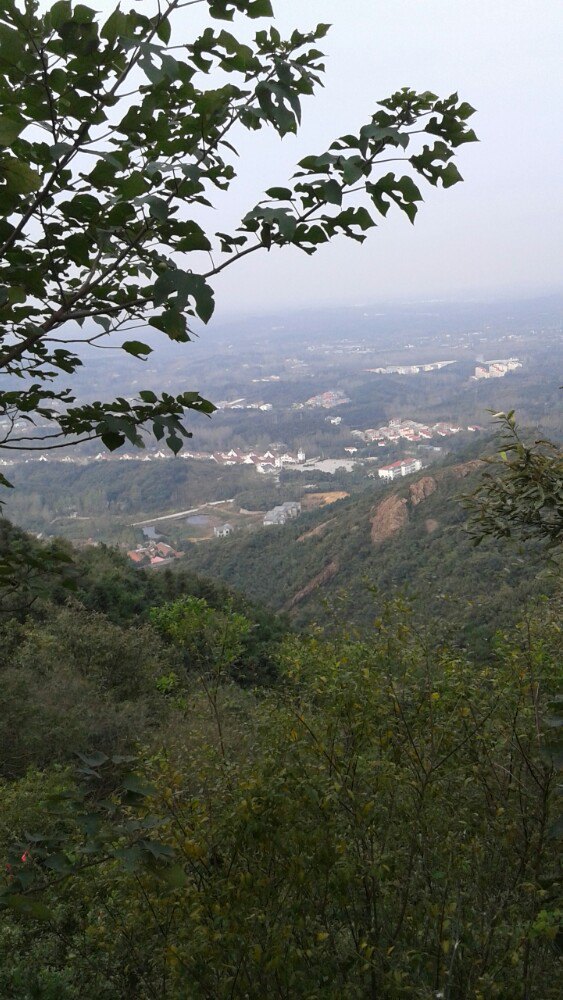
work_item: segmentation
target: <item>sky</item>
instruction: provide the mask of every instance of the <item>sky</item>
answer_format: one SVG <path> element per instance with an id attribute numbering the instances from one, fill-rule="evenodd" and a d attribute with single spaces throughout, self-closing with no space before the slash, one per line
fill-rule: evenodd
<path id="1" fill-rule="evenodd" d="M 413 228 L 401 212 L 390 213 L 362 246 L 341 238 L 309 259 L 298 251 L 279 251 L 245 262 L 216 282 L 219 311 L 293 303 L 297 306 L 327 302 L 357 303 L 393 299 L 445 298 L 532 294 L 563 289 L 563 149 L 561 111 L 563 104 L 563 4 L 556 0 L 375 0 L 278 0 L 274 8 L 282 28 L 307 27 L 319 21 L 331 21 L 332 29 L 321 45 L 327 54 L 326 88 L 305 105 L 301 134 L 280 141 L 271 135 L 252 135 L 243 144 L 242 178 L 233 194 L 233 203 L 243 208 L 257 200 L 260 189 L 289 178 L 295 161 L 309 152 L 321 152 L 333 138 L 366 122 L 378 101 L 404 85 L 445 96 L 455 91 L 478 110 L 471 122 L 481 142 L 461 147 L 456 161 L 466 182 L 448 190 L 424 188 L 425 200 Z"/>
<path id="2" fill-rule="evenodd" d="M 563 2 L 554 0 L 273 0 L 277 26 L 282 33 L 328 21 L 333 27 L 320 45 L 327 56 L 326 87 L 304 103 L 301 133 L 280 140 L 272 130 L 240 134 L 239 177 L 207 223 L 212 230 L 229 230 L 259 199 L 265 188 L 287 182 L 297 161 L 305 155 L 324 151 L 333 139 L 368 122 L 378 100 L 405 86 L 446 96 L 455 91 L 478 110 L 471 122 L 481 142 L 461 147 L 455 160 L 466 182 L 446 191 L 423 185 L 424 200 L 413 228 L 401 212 L 392 210 L 361 246 L 341 237 L 310 257 L 290 248 L 251 256 L 215 278 L 216 319 L 265 310 L 326 304 L 364 304 L 386 301 L 524 296 L 563 290 L 563 142 L 562 138 L 563 76 L 561 58 L 563 38 Z M 202 4 L 178 13 L 172 41 L 192 37 L 202 22 Z M 265 25 L 238 18 L 233 29 L 240 37 Z M 109 14 L 113 0 L 90 0 L 99 11 Z M 137 7 L 153 11 L 153 0 L 139 0 Z"/>

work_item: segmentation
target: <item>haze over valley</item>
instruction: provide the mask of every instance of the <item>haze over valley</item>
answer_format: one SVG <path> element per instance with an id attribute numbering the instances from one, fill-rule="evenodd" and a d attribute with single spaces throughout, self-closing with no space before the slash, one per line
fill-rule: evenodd
<path id="1" fill-rule="evenodd" d="M 144 451 L 126 446 L 113 454 L 93 444 L 50 451 L 4 452 L 2 467 L 18 488 L 9 497 L 7 512 L 14 521 L 44 537 L 63 536 L 84 544 L 116 543 L 131 552 L 142 546 L 153 519 L 176 553 L 213 535 L 226 521 L 235 532 L 261 528 L 266 512 L 287 500 L 303 500 L 307 494 L 377 492 L 400 474 L 442 464 L 467 451 L 477 456 L 495 431 L 490 410 L 516 410 L 519 422 L 537 436 L 560 437 L 559 376 L 563 354 L 560 296 L 534 300 L 454 303 L 433 302 L 311 310 L 245 318 L 212 328 L 190 345 L 173 345 L 152 339 L 157 351 L 144 362 L 106 351 L 88 357 L 88 377 L 76 377 L 74 388 L 79 400 L 101 398 L 114 384 L 132 402 L 140 390 L 159 385 L 168 392 L 196 389 L 218 406 L 211 419 L 195 414 L 191 420 L 193 436 L 175 459 L 161 441 L 147 440 Z M 221 503 L 214 511 L 205 505 Z"/>

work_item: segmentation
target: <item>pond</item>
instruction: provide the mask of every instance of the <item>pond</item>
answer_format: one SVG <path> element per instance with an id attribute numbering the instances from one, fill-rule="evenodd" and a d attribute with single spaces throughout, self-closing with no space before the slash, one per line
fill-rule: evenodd
<path id="1" fill-rule="evenodd" d="M 210 524 L 213 519 L 208 515 L 197 514 L 191 516 L 186 519 L 186 523 L 191 526 L 206 526 Z"/>

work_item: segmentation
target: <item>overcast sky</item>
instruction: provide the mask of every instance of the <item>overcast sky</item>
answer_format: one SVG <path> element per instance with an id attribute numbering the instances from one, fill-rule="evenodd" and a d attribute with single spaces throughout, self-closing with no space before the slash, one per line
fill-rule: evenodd
<path id="1" fill-rule="evenodd" d="M 308 258 L 300 252 L 278 251 L 235 267 L 217 282 L 218 309 L 260 308 L 269 304 L 316 304 L 321 301 L 364 302 L 387 298 L 450 297 L 559 290 L 563 288 L 563 146 L 562 133 L 563 83 L 563 4 L 558 0 L 278 0 L 274 7 L 282 27 L 309 26 L 322 19 L 334 25 L 322 45 L 328 56 L 325 90 L 305 104 L 302 132 L 281 142 L 264 133 L 250 136 L 243 151 L 255 150 L 240 167 L 245 179 L 237 186 L 236 199 L 252 203 L 261 187 L 286 180 L 296 159 L 308 152 L 321 152 L 332 138 L 367 121 L 377 100 L 406 85 L 445 96 L 456 90 L 479 111 L 471 121 L 481 141 L 461 148 L 456 161 L 466 182 L 446 191 L 428 189 L 414 228 L 400 212 L 391 213 L 361 247 L 343 239 Z"/>
<path id="2" fill-rule="evenodd" d="M 403 214 L 393 210 L 362 246 L 341 238 L 311 257 L 290 249 L 252 256 L 216 278 L 217 318 L 270 307 L 315 305 L 326 302 L 357 304 L 392 299 L 475 297 L 549 292 L 563 289 L 563 152 L 562 131 L 563 85 L 563 3 L 559 0 L 273 0 L 279 30 L 306 29 L 321 21 L 334 25 L 321 45 L 327 54 L 326 88 L 305 102 L 302 131 L 281 141 L 271 130 L 242 135 L 238 179 L 225 202 L 208 222 L 214 231 L 231 227 L 258 200 L 265 187 L 286 182 L 300 157 L 325 150 L 332 139 L 367 122 L 378 101 L 404 85 L 446 96 L 455 90 L 479 111 L 470 122 L 482 141 L 460 148 L 456 162 L 466 182 L 448 190 L 424 188 L 425 201 L 413 228 Z M 202 4 L 180 12 L 173 34 L 188 39 L 201 22 Z M 264 23 L 238 19 L 233 30 L 253 32 Z M 92 0 L 94 6 L 107 13 L 114 6 L 113 0 Z M 140 1 L 138 8 L 154 9 L 152 0 Z"/>

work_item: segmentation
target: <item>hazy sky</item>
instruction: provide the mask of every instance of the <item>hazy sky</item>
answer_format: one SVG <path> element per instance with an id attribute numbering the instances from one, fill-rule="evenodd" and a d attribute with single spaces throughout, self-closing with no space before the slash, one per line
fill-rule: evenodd
<path id="1" fill-rule="evenodd" d="M 343 239 L 308 258 L 298 251 L 278 251 L 239 266 L 216 283 L 220 309 L 261 307 L 271 303 L 314 304 L 323 300 L 355 302 L 385 298 L 512 292 L 523 293 L 563 288 L 563 168 L 562 116 L 563 100 L 563 4 L 556 0 L 313 0 L 280 0 L 274 5 L 282 26 L 308 26 L 322 19 L 334 25 L 322 45 L 328 56 L 326 88 L 306 104 L 301 135 L 278 141 L 264 135 L 250 136 L 244 181 L 238 185 L 236 197 L 252 202 L 259 187 L 286 180 L 293 162 L 307 152 L 321 152 L 332 138 L 365 122 L 377 101 L 404 85 L 445 96 L 455 90 L 479 111 L 471 121 L 481 141 L 461 148 L 456 161 L 466 182 L 446 191 L 428 188 L 414 228 L 400 212 L 391 212 L 361 247 Z"/>
<path id="2" fill-rule="evenodd" d="M 561 57 L 563 42 L 563 3 L 559 0 L 273 0 L 280 30 L 306 29 L 321 21 L 334 25 L 321 46 L 327 54 L 326 88 L 305 102 L 302 132 L 280 141 L 271 130 L 241 135 L 240 178 L 208 223 L 213 230 L 232 228 L 268 186 L 285 183 L 299 157 L 324 151 L 332 139 L 365 123 L 380 100 L 404 85 L 446 96 L 455 90 L 479 111 L 470 122 L 482 141 L 460 148 L 456 162 L 466 182 L 448 190 L 423 188 L 425 199 L 413 228 L 401 212 L 392 210 L 362 246 L 341 238 L 311 257 L 289 249 L 251 256 L 216 279 L 217 318 L 224 319 L 232 312 L 259 311 L 267 307 L 315 305 L 321 302 L 359 303 L 384 299 L 471 296 L 563 290 L 563 148 L 562 139 L 563 75 Z M 197 5 L 179 13 L 175 33 L 179 39 L 192 37 L 203 10 Z M 91 0 L 96 9 L 110 11 L 113 0 Z M 138 8 L 154 9 L 152 0 L 140 1 Z M 264 23 L 250 22 L 251 32 Z M 233 30 L 248 22 L 238 19 Z"/>

